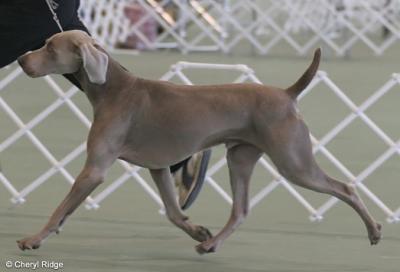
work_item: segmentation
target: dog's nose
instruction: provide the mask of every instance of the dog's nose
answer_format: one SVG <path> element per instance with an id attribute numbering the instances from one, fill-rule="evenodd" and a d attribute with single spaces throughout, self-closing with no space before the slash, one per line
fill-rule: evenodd
<path id="1" fill-rule="evenodd" d="M 30 54 L 32 51 L 29 51 L 27 52 L 21 56 L 19 57 L 18 57 L 17 61 L 21 67 L 22 66 L 25 64 L 26 60 L 26 55 Z"/>
<path id="2" fill-rule="evenodd" d="M 17 61 L 20 66 L 23 66 L 25 62 L 25 60 L 24 56 L 19 56 L 21 57 L 18 57 Z"/>

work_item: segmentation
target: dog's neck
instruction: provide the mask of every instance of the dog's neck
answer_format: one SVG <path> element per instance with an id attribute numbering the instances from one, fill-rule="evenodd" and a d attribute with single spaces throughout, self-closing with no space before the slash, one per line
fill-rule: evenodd
<path id="1" fill-rule="evenodd" d="M 78 71 L 74 73 L 75 78 L 78 80 L 81 85 L 82 90 L 84 91 L 93 107 L 94 111 L 107 95 L 110 95 L 109 92 L 118 92 L 127 86 L 132 86 L 132 85 L 136 79 L 130 72 L 126 70 L 117 62 L 109 56 L 108 69 L 107 67 L 106 79 L 105 83 L 101 84 L 96 84 L 91 82 L 84 68 L 81 66 Z M 127 84 L 127 81 L 132 81 L 132 84 Z"/>

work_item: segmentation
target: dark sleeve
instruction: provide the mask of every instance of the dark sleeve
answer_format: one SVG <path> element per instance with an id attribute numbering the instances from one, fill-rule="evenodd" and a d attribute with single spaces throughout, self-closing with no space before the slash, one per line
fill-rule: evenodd
<path id="1" fill-rule="evenodd" d="M 0 1 L 0 68 L 9 64 L 16 60 L 19 56 L 30 50 L 34 50 L 42 46 L 47 38 L 60 31 L 56 23 L 54 22 L 52 14 L 45 0 L 13 0 L 11 1 Z M 78 29 L 88 32 L 86 28 L 78 17 L 78 9 L 80 4 L 80 0 L 52 0 L 55 8 L 55 11 L 62 25 L 65 30 Z"/>

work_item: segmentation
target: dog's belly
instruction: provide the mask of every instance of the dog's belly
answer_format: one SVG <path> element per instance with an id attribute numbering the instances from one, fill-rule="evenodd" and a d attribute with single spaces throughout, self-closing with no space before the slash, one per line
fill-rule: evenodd
<path id="1" fill-rule="evenodd" d="M 177 163 L 189 157 L 195 153 L 219 144 L 229 144 L 247 141 L 248 137 L 244 136 L 242 132 L 238 130 L 227 130 L 206 134 L 208 133 L 178 133 L 183 131 L 180 130 L 175 133 L 167 133 L 160 131 L 146 131 L 148 132 L 141 135 L 137 135 L 127 140 L 127 141 L 122 150 L 120 158 L 130 163 L 147 168 L 154 169 L 165 168 Z M 145 134 L 150 136 L 144 137 Z"/>

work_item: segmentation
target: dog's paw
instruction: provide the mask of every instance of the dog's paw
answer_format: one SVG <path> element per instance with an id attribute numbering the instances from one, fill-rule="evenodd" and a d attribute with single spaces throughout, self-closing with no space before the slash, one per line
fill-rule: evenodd
<path id="1" fill-rule="evenodd" d="M 36 249 L 40 247 L 41 243 L 42 240 L 38 238 L 35 236 L 31 237 L 25 238 L 21 240 L 18 240 L 17 242 L 18 246 L 21 250 L 25 251 L 24 250 Z"/>
<path id="2" fill-rule="evenodd" d="M 195 247 L 196 250 L 198 254 L 202 255 L 208 253 L 212 253 L 216 252 L 216 246 L 212 245 L 211 243 L 203 242 Z"/>
<path id="3" fill-rule="evenodd" d="M 213 236 L 210 231 L 206 228 L 202 226 L 197 226 L 194 235 L 194 239 L 200 242 L 203 242 L 208 240 L 212 238 Z"/>
<path id="4" fill-rule="evenodd" d="M 376 227 L 371 229 L 370 229 L 368 234 L 371 245 L 377 245 L 381 238 L 381 233 L 382 225 L 378 223 L 376 223 Z"/>

